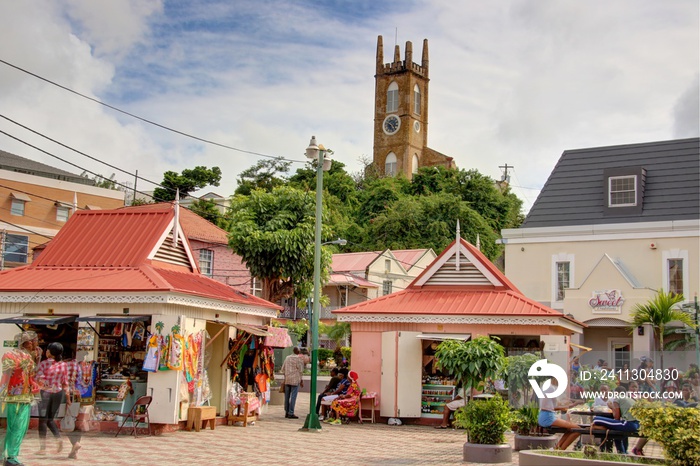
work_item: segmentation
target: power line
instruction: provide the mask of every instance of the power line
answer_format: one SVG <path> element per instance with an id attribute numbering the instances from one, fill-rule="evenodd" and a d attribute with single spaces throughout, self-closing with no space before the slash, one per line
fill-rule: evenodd
<path id="1" fill-rule="evenodd" d="M 208 144 L 239 152 L 257 156 L 274 159 L 280 158 L 286 161 L 297 163 L 308 163 L 305 161 L 295 160 L 241 149 L 190 134 L 158 123 L 123 110 L 94 98 L 81 93 L 24 69 L 1 59 L 0 58 L 0 62 L 10 67 L 34 77 L 52 85 L 118 112 L 146 123 L 177 134 Z"/>

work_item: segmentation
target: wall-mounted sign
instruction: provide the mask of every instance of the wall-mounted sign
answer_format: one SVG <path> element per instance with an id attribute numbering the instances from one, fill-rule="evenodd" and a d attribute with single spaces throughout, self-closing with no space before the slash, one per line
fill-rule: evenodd
<path id="1" fill-rule="evenodd" d="M 593 291 L 593 296 L 589 301 L 589 305 L 593 310 L 595 312 L 599 312 L 620 313 L 622 305 L 625 302 L 620 290 L 613 289 L 611 290 L 607 290 Z"/>

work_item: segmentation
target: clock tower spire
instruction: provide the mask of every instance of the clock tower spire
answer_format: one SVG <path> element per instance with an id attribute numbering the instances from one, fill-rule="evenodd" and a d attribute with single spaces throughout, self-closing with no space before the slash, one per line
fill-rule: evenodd
<path id="1" fill-rule="evenodd" d="M 410 179 L 419 167 L 439 165 L 449 167 L 454 167 L 453 159 L 427 147 L 428 111 L 428 40 L 424 38 L 421 64 L 413 63 L 413 46 L 409 40 L 405 45 L 405 60 L 401 60 L 400 47 L 396 44 L 392 63 L 384 63 L 383 38 L 380 34 L 377 41 L 375 87 L 374 142 L 373 160 L 378 171 L 388 176 L 394 176 L 400 173 Z"/>

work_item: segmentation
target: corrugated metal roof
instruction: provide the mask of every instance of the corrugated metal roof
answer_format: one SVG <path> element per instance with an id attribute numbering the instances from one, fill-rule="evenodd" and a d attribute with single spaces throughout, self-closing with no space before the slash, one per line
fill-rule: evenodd
<path id="1" fill-rule="evenodd" d="M 349 285 L 368 288 L 378 288 L 379 285 L 371 282 L 362 278 L 348 273 L 344 274 L 340 274 L 332 273 L 329 280 L 328 285 Z"/>
<path id="2" fill-rule="evenodd" d="M 700 214 L 700 138 L 685 139 L 565 151 L 554 168 L 523 224 L 526 228 L 539 227 L 699 219 Z M 625 213 L 618 215 L 606 210 L 604 169 L 640 167 L 646 170 L 644 182 L 642 209 L 641 213 L 632 215 Z"/>
<path id="3" fill-rule="evenodd" d="M 4 151 L 0 150 L 0 169 L 33 175 L 43 177 L 63 180 L 86 185 L 95 185 L 94 181 L 88 178 L 60 169 Z"/>
<path id="4" fill-rule="evenodd" d="M 172 220 L 172 213 L 163 211 L 134 212 L 119 210 L 85 211 L 77 211 L 49 244 L 33 265 L 39 267 L 43 266 L 60 267 L 135 267 L 143 264 L 156 243 Z"/>
<path id="5" fill-rule="evenodd" d="M 333 254 L 332 259 L 331 269 L 335 272 L 363 271 L 382 254 L 382 251 L 375 251 L 371 252 L 365 252 L 349 253 Z"/>
<path id="6" fill-rule="evenodd" d="M 193 212 L 187 209 L 181 207 L 179 214 L 180 225 L 188 239 L 217 244 L 227 245 L 228 241 L 227 232 Z M 164 202 L 165 203 L 147 204 L 141 206 L 125 207 L 121 210 L 137 211 L 171 211 L 174 207 L 172 203 Z"/>
<path id="7" fill-rule="evenodd" d="M 419 259 L 423 257 L 430 249 L 413 249 L 411 250 L 393 250 L 391 251 L 399 262 L 403 265 L 406 270 L 408 270 L 414 266 Z"/>

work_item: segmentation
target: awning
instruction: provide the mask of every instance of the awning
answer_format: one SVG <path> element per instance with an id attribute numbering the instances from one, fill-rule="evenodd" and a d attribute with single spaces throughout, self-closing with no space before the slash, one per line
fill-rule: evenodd
<path id="1" fill-rule="evenodd" d="M 592 348 L 587 347 L 579 345 L 572 343 L 570 343 L 570 346 L 580 349 L 582 354 L 589 351 L 592 351 Z"/>
<path id="2" fill-rule="evenodd" d="M 21 192 L 11 192 L 11 196 L 16 199 L 21 201 L 30 202 L 31 198 L 25 193 Z"/>
<path id="3" fill-rule="evenodd" d="M 435 340 L 439 341 L 450 340 L 459 340 L 466 341 L 471 338 L 471 334 L 459 334 L 437 333 L 424 333 L 416 336 L 418 339 L 427 340 Z"/>
<path id="4" fill-rule="evenodd" d="M 267 330 L 273 335 L 266 337 L 265 342 L 265 346 L 272 347 L 285 348 L 293 346 L 292 340 L 291 339 L 286 328 L 280 327 L 274 327 L 268 326 Z"/>
<path id="5" fill-rule="evenodd" d="M 69 316 L 61 315 L 63 316 L 47 315 L 25 315 L 23 316 L 19 316 L 4 318 L 0 319 L 0 324 L 5 323 L 19 325 L 23 324 L 40 325 L 55 325 L 74 322 L 77 318 L 77 316 Z"/>
<path id="6" fill-rule="evenodd" d="M 115 323 L 132 323 L 140 321 L 145 321 L 149 320 L 152 316 L 136 315 L 112 315 L 110 316 L 105 315 L 101 316 L 85 316 L 77 318 L 77 322 L 92 322 Z"/>
<path id="7" fill-rule="evenodd" d="M 230 324 L 239 330 L 253 335 L 260 336 L 272 336 L 273 334 L 259 327 L 252 326 L 240 324 Z"/>

